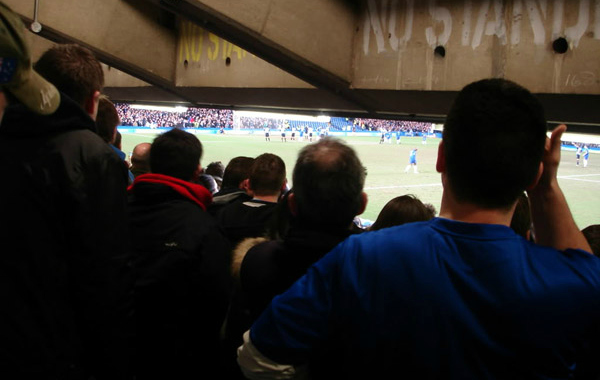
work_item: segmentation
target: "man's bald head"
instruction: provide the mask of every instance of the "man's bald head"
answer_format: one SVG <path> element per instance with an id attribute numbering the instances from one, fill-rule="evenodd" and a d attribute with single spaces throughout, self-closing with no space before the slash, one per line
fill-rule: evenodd
<path id="1" fill-rule="evenodd" d="M 135 146 L 131 158 L 131 163 L 132 165 L 131 170 L 135 177 L 139 176 L 138 175 L 150 172 L 150 151 L 151 143 L 147 142 L 143 142 Z"/>

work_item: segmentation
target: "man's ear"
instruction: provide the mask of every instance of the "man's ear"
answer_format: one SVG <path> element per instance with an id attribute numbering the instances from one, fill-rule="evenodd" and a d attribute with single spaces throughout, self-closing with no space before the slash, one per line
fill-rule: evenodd
<path id="1" fill-rule="evenodd" d="M 293 192 L 288 195 L 287 202 L 290 213 L 294 216 L 297 216 L 298 211 L 297 206 L 297 204 L 295 199 L 295 195 Z"/>
<path id="2" fill-rule="evenodd" d="M 438 154 L 436 164 L 436 171 L 440 173 L 444 173 L 446 169 L 445 160 L 444 148 L 443 139 L 438 146 Z"/>
<path id="3" fill-rule="evenodd" d="M 239 187 L 240 189 L 245 191 L 248 195 L 253 196 L 254 196 L 253 192 L 250 187 L 250 180 L 247 178 L 241 182 Z"/>
<path id="4" fill-rule="evenodd" d="M 200 175 L 203 173 L 203 169 L 200 163 L 199 163 L 197 167 L 194 171 L 193 176 L 190 182 L 197 183 L 199 180 Z"/>
<path id="5" fill-rule="evenodd" d="M 361 196 L 361 204 L 358 211 L 356 215 L 358 215 L 362 214 L 365 210 L 368 203 L 368 197 L 366 193 L 362 191 Z"/>
<path id="6" fill-rule="evenodd" d="M 85 110 L 90 116 L 93 120 L 96 120 L 96 118 L 98 110 L 99 98 L 101 94 L 99 91 L 95 91 L 92 96 L 87 99 L 85 103 Z"/>
<path id="7" fill-rule="evenodd" d="M 543 173 L 544 167 L 543 162 L 540 162 L 538 169 L 538 171 L 535 178 L 530 185 L 526 187 L 526 191 L 530 191 L 536 187 Z"/>

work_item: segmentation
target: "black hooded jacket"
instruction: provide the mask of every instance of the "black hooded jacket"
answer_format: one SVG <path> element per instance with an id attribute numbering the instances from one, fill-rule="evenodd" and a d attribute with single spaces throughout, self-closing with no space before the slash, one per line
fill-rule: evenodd
<path id="1" fill-rule="evenodd" d="M 132 281 L 127 252 L 126 190 L 127 182 L 126 169 L 117 154 L 95 132 L 95 123 L 80 107 L 62 93 L 61 103 L 55 114 L 43 116 L 32 113 L 19 104 L 10 105 L 5 111 L 0 127 L 0 176 L 3 180 L 0 192 L 0 237 L 4 243 L 0 259 L 0 377 L 15 378 L 80 379 L 92 374 L 98 379 L 126 379 L 129 373 L 129 343 L 132 306 Z"/>

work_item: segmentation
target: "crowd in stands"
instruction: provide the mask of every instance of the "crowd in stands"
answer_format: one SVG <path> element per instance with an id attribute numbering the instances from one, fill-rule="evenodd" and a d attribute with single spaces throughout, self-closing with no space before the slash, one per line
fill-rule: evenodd
<path id="1" fill-rule="evenodd" d="M 407 133 L 432 133 L 432 123 L 424 122 L 408 121 L 392 120 L 376 119 L 354 118 L 353 124 L 362 130 L 377 131 L 385 130 L 388 132 L 394 132 L 399 131 Z"/>
<path id="2" fill-rule="evenodd" d="M 196 135 L 176 127 L 137 147 L 130 172 L 122 159 L 111 113 L 119 108 L 134 123 L 197 123 L 200 114 L 163 117 L 149 112 L 136 121 L 127 107 L 102 100 L 103 70 L 91 51 L 76 44 L 56 45 L 44 53 L 32 69 L 21 19 L 0 2 L 0 25 L 11 33 L 0 34 L 1 45 L 14 48 L 16 79 L 4 74 L 0 79 L 0 170 L 11 183 L 0 188 L 0 236 L 7 244 L 0 258 L 0 284 L 3 306 L 0 316 L 0 374 L 7 379 L 135 380 L 187 379 L 217 376 L 229 379 L 374 379 L 396 377 L 476 379 L 483 378 L 597 378 L 600 374 L 600 258 L 595 256 L 599 230 L 590 227 L 583 234 L 574 222 L 557 179 L 561 138 L 566 126 L 558 126 L 548 140 L 542 106 L 528 90 L 505 79 L 483 79 L 462 88 L 449 112 L 435 167 L 442 175 L 443 193 L 439 212 L 410 194 L 391 199 L 368 231 L 353 223 L 369 202 L 364 188 L 367 172 L 354 149 L 341 140 L 327 136 L 300 149 L 293 168 L 287 168 L 279 156 L 268 153 L 202 165 L 204 147 Z M 230 116 L 219 110 L 210 119 L 219 124 Z"/>
<path id="3" fill-rule="evenodd" d="M 179 112 L 134 108 L 128 103 L 115 103 L 116 108 L 123 126 L 139 126 L 155 128 L 159 127 L 198 128 L 222 128 L 229 129 L 234 127 L 234 111 L 225 109 L 191 108 Z M 239 119 L 239 127 L 243 129 L 263 129 L 278 130 L 282 128 L 302 130 L 310 126 L 314 130 L 327 128 L 339 131 L 379 131 L 383 129 L 389 132 L 401 131 L 407 133 L 431 133 L 432 124 L 423 122 L 375 119 L 332 117 L 330 122 L 326 122 L 294 120 L 288 120 L 284 118 L 273 118 L 242 116 Z"/>
<path id="4" fill-rule="evenodd" d="M 160 127 L 197 128 L 233 128 L 233 111 L 226 109 L 190 108 L 183 112 L 152 110 L 148 109 L 133 108 L 130 104 L 124 103 L 117 103 L 116 106 L 121 121 L 121 125 L 126 126 L 142 126 L 154 128 Z"/>

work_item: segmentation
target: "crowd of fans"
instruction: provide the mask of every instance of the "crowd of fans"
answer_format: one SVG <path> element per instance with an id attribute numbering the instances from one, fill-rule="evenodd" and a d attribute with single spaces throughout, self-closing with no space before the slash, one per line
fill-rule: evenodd
<path id="1" fill-rule="evenodd" d="M 222 128 L 229 129 L 234 127 L 234 117 L 235 111 L 224 109 L 192 108 L 179 112 L 134 108 L 128 103 L 115 103 L 116 107 L 123 126 L 135 126 L 156 128 L 161 127 L 196 128 Z M 348 126 L 352 126 L 352 131 L 380 131 L 384 129 L 389 132 L 401 131 L 407 133 L 427 133 L 432 132 L 432 124 L 424 122 L 358 118 L 353 119 L 349 118 L 345 120 Z M 243 129 L 262 129 L 267 128 L 274 130 L 297 124 L 283 118 L 273 118 L 240 116 L 239 121 L 239 127 Z M 344 123 L 337 120 L 330 125 L 334 127 L 344 129 Z M 323 122 L 324 127 L 328 124 Z"/>
<path id="2" fill-rule="evenodd" d="M 203 145 L 196 135 L 182 130 L 188 124 L 220 125 L 231 119 L 229 111 L 189 111 L 180 116 L 142 111 L 139 115 L 126 106 L 118 105 L 127 122 L 175 127 L 136 148 L 134 179 L 130 185 L 112 118 L 97 118 L 104 76 L 100 63 L 90 50 L 75 44 L 57 45 L 46 51 L 32 69 L 21 18 L 0 2 L 1 42 L 11 52 L 9 74 L 0 77 L 0 169 L 11 182 L 0 188 L 1 239 L 8 243 L 0 257 L 0 276 L 3 307 L 0 320 L 0 373 L 11 379 L 132 380 L 193 379 L 216 373 L 227 379 L 345 378 L 356 379 L 399 377 L 480 379 L 484 378 L 597 378 L 600 374 L 600 261 L 586 239 L 597 239 L 597 228 L 587 229 L 585 235 L 576 226 L 557 179 L 561 137 L 567 127 L 559 125 L 548 139 L 542 106 L 529 91 L 505 79 L 486 79 L 469 84 L 458 93 L 447 120 L 436 166 L 442 177 L 443 191 L 439 213 L 413 196 L 391 198 L 369 232 L 357 227 L 353 219 L 364 211 L 368 200 L 364 188 L 367 172 L 354 149 L 339 139 L 326 137 L 301 149 L 291 173 L 294 188 L 288 188 L 289 169 L 278 155 L 238 156 L 225 165 L 215 161 L 202 170 Z M 418 124 L 396 125 L 416 129 Z M 382 122 L 373 129 L 391 126 Z"/>
<path id="3" fill-rule="evenodd" d="M 279 118 L 271 118 L 253 117 L 241 116 L 240 119 L 240 127 L 247 129 L 261 129 L 268 128 L 272 130 L 279 129 L 282 127 L 287 126 L 286 120 Z"/>
<path id="4" fill-rule="evenodd" d="M 154 110 L 148 109 L 134 108 L 130 105 L 126 103 L 116 103 L 116 107 L 123 126 L 135 126 L 155 128 L 159 127 L 196 128 L 233 128 L 233 111 L 226 109 L 188 108 L 183 112 Z"/>
<path id="5" fill-rule="evenodd" d="M 358 125 L 361 130 L 378 131 L 385 130 L 388 132 L 394 132 L 398 131 L 410 133 L 411 132 L 428 133 L 432 132 L 432 123 L 425 122 L 407 121 L 377 119 L 376 119 L 354 118 L 354 125 Z"/>

